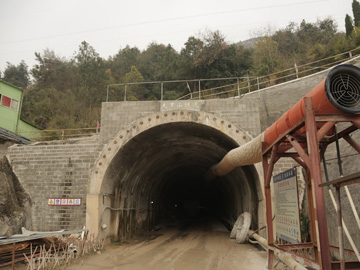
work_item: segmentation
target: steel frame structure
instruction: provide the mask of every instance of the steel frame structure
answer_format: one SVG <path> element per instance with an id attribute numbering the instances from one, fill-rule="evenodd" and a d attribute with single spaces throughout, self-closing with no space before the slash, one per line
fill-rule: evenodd
<path id="1" fill-rule="evenodd" d="M 340 261 L 332 261 L 330 251 L 335 249 L 339 250 L 341 255 L 347 252 L 352 253 L 352 251 L 344 250 L 344 246 L 340 243 L 338 248 L 330 247 L 329 242 L 323 188 L 321 165 L 321 150 L 324 154 L 328 145 L 334 142 L 339 138 L 343 138 L 346 141 L 360 154 L 360 145 L 348 135 L 360 128 L 360 115 L 352 114 L 320 115 L 315 114 L 311 97 L 304 97 L 304 117 L 278 137 L 270 146 L 263 142 L 262 159 L 264 174 L 264 182 L 266 207 L 267 234 L 269 247 L 268 254 L 268 263 L 269 269 L 272 269 L 274 258 L 274 253 L 279 252 L 292 257 L 306 266 L 316 269 L 324 270 L 337 269 L 354 269 L 360 269 L 360 263 L 356 261 L 345 262 L 343 256 Z M 305 243 L 280 245 L 274 241 L 274 233 L 272 207 L 271 193 L 271 189 L 270 185 L 275 164 L 282 157 L 292 158 L 306 171 L 306 184 L 309 212 L 311 243 Z M 348 122 L 352 125 L 340 132 L 337 136 L 324 136 L 334 129 L 335 124 L 340 122 Z M 306 257 L 298 255 L 293 251 L 302 249 L 313 249 L 314 259 L 310 259 Z M 341 205 L 338 209 L 338 218 L 341 217 Z M 353 179 L 352 183 L 359 183 L 358 179 Z M 304 127 L 306 131 L 306 136 L 299 131 L 304 131 Z M 289 152 L 292 147 L 295 151 Z M 340 233 L 339 229 L 339 238 L 341 242 Z"/>

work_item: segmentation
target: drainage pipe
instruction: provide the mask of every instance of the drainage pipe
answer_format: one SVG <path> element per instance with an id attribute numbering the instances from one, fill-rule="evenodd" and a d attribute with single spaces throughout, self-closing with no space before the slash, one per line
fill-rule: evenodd
<path id="1" fill-rule="evenodd" d="M 268 249 L 269 249 L 273 250 L 275 255 L 284 263 L 289 267 L 292 269 L 297 270 L 307 270 L 307 269 L 295 260 L 288 256 L 287 256 L 276 249 L 269 246 L 267 240 L 259 235 L 253 231 L 249 230 L 248 235 L 249 237 L 253 237 L 254 238 L 262 245 Z M 267 266 L 270 267 L 272 266 Z"/>
<path id="2" fill-rule="evenodd" d="M 304 117 L 304 97 L 312 97 L 315 114 L 345 114 L 349 113 L 354 114 L 360 112 L 360 68 L 350 65 L 339 65 L 332 69 L 324 80 L 320 83 L 291 108 L 262 134 L 244 145 L 232 150 L 218 163 L 212 166 L 206 174 L 205 179 L 210 180 L 216 178 L 216 176 L 223 176 L 227 174 L 237 167 L 242 166 L 250 165 L 262 161 L 262 142 L 266 142 L 269 145 L 273 144 L 279 137 Z M 296 135 L 301 136 L 306 136 L 306 132 L 305 127 L 297 131 Z M 291 149 L 291 145 L 286 147 L 281 150 Z"/>

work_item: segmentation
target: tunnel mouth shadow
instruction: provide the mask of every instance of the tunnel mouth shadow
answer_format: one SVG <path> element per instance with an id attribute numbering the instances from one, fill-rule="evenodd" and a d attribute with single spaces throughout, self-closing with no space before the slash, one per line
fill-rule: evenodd
<path id="1" fill-rule="evenodd" d="M 110 211 L 110 234 L 120 239 L 125 239 L 139 233 L 171 226 L 181 229 L 213 230 L 214 224 L 220 228 L 222 222 L 222 230 L 230 230 L 239 215 L 245 211 L 252 213 L 253 227 L 256 228 L 257 221 L 259 178 L 257 171 L 253 165 L 240 167 L 223 177 L 214 179 L 211 183 L 205 180 L 204 175 L 212 164 L 219 162 L 227 152 L 239 146 L 236 140 L 224 132 L 210 126 L 192 122 L 175 122 L 158 125 L 139 133 L 122 146 L 111 161 L 104 176 L 104 183 L 102 193 L 110 193 L 108 204 L 119 211 Z"/>

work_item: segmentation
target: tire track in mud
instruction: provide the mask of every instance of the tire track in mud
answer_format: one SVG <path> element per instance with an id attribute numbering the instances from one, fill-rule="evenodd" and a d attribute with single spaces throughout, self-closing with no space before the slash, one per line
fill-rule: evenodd
<path id="1" fill-rule="evenodd" d="M 190 251 L 195 248 L 198 243 L 198 232 L 192 232 L 191 234 L 187 233 L 183 233 L 179 234 L 176 238 L 171 237 L 171 241 L 164 243 L 162 248 L 166 250 L 171 248 L 171 252 L 167 253 L 166 252 L 158 254 L 149 264 L 150 267 L 155 267 L 151 269 L 155 269 L 157 267 L 161 267 L 157 269 L 175 269 L 175 266 L 184 255 L 185 253 Z"/>
<path id="2" fill-rule="evenodd" d="M 146 238 L 140 238 L 133 240 L 129 243 L 114 247 L 110 246 L 100 255 L 96 255 L 87 259 L 82 265 L 73 265 L 68 268 L 70 270 L 95 270 L 100 269 L 123 270 L 198 270 L 228 270 L 232 269 L 251 270 L 263 270 L 266 262 L 266 252 L 257 250 L 254 246 L 248 245 L 240 245 L 229 239 L 229 233 L 222 231 L 205 231 L 198 228 L 182 228 L 178 229 L 173 228 L 154 233 Z"/>

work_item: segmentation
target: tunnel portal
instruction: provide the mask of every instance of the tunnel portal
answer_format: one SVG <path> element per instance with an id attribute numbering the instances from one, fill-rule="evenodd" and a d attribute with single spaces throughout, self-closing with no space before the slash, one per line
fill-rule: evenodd
<path id="1" fill-rule="evenodd" d="M 257 211 L 259 196 L 259 174 L 253 165 L 238 168 L 226 176 L 208 182 L 204 179 L 204 175 L 211 166 L 220 160 L 230 150 L 239 146 L 238 138 L 241 138 L 241 144 L 251 139 L 242 131 L 234 127 L 234 139 L 229 132 L 224 132 L 224 125 L 227 129 L 232 125 L 219 120 L 221 128 L 212 125 L 208 120 L 211 115 L 206 113 L 204 123 L 197 116 L 196 121 L 175 121 L 184 119 L 179 119 L 154 125 L 132 136 L 117 150 L 109 161 L 100 186 L 99 209 L 100 213 L 99 228 L 104 224 L 109 234 L 122 239 L 144 231 L 152 230 L 156 224 L 166 221 L 174 222 L 185 219 L 189 221 L 206 222 L 212 217 L 222 221 L 229 229 L 240 213 L 246 211 L 252 213 L 252 223 L 256 229 L 258 215 Z M 125 133 L 130 133 L 128 128 Z"/>

